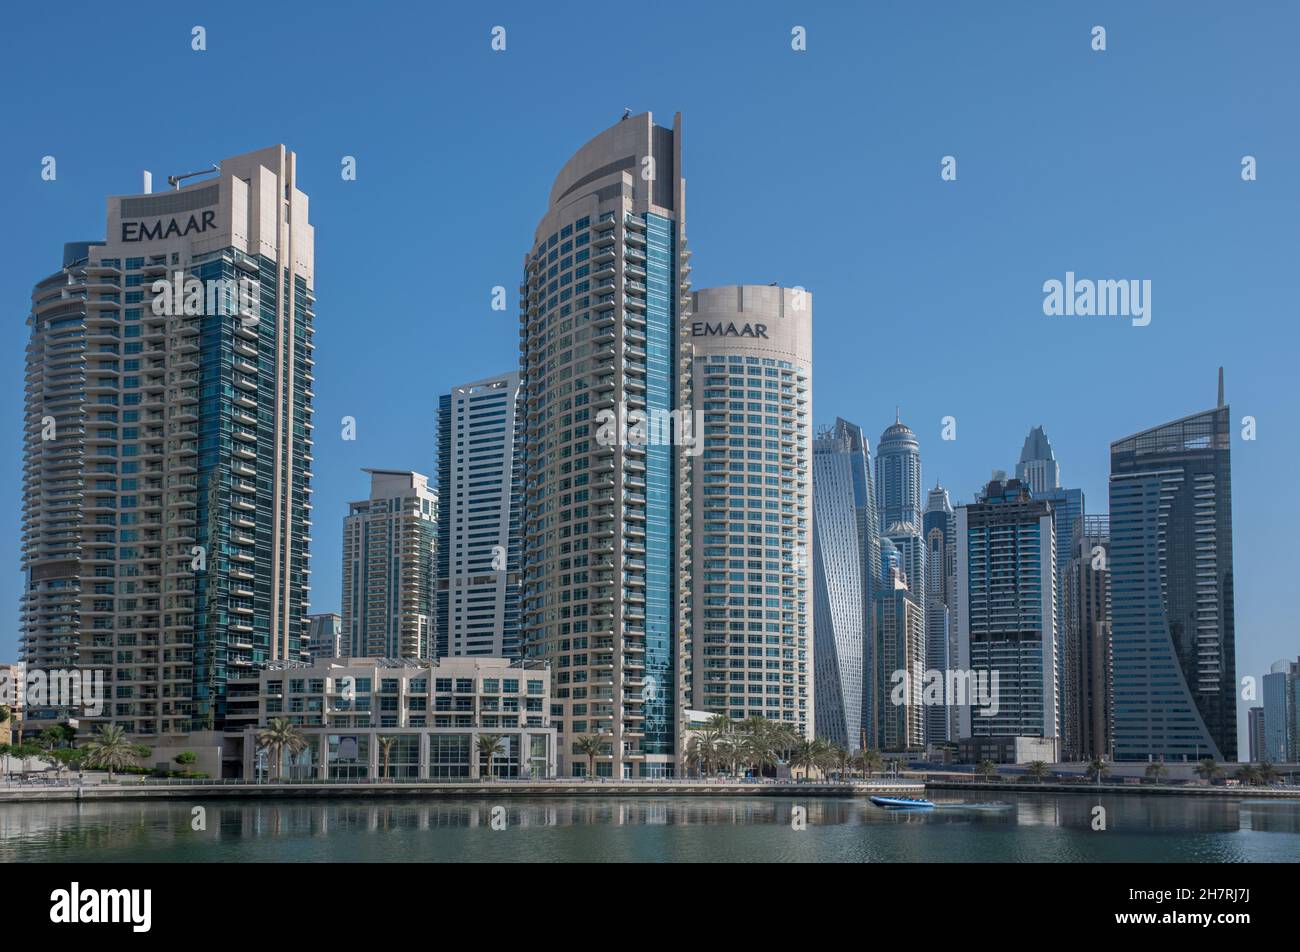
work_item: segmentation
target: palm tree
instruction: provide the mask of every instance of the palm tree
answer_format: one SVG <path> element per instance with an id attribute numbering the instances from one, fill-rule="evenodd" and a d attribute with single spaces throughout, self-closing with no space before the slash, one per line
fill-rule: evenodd
<path id="1" fill-rule="evenodd" d="M 285 717 L 270 719 L 267 727 L 258 732 L 256 736 L 257 749 L 271 751 L 274 767 L 271 779 L 280 779 L 282 755 L 286 749 L 290 752 L 291 757 L 295 757 L 307 747 L 307 742 L 300 730 Z"/>
<path id="2" fill-rule="evenodd" d="M 986 759 L 982 761 L 977 765 L 976 774 L 988 778 L 997 775 L 997 765 L 991 760 Z"/>
<path id="3" fill-rule="evenodd" d="M 1034 778 L 1036 782 L 1041 783 L 1043 778 L 1049 774 L 1049 767 L 1046 762 L 1040 760 L 1029 763 L 1026 769 L 1026 775 Z"/>
<path id="4" fill-rule="evenodd" d="M 127 741 L 125 729 L 116 724 L 106 724 L 101 726 L 98 733 L 93 740 L 86 744 L 87 763 L 94 766 L 107 768 L 110 782 L 114 779 L 114 770 L 124 768 L 148 755 L 149 748 L 143 745 L 133 744 Z"/>
<path id="5" fill-rule="evenodd" d="M 1097 757 L 1090 761 L 1086 772 L 1089 779 L 1099 781 L 1111 773 L 1111 769 L 1105 759 L 1100 757 Z"/>
<path id="6" fill-rule="evenodd" d="M 839 761 L 834 746 L 830 741 L 823 738 L 818 738 L 813 741 L 814 755 L 814 762 L 822 776 L 823 780 L 829 779 L 830 770 Z"/>
<path id="7" fill-rule="evenodd" d="M 735 725 L 731 718 L 724 714 L 719 713 L 710 717 L 704 726 L 718 735 L 723 735 L 731 733 Z"/>
<path id="8" fill-rule="evenodd" d="M 1212 758 L 1202 758 L 1194 770 L 1197 775 L 1208 781 L 1212 781 L 1221 777 L 1224 772 L 1223 768 Z"/>
<path id="9" fill-rule="evenodd" d="M 398 739 L 397 735 L 381 735 L 378 739 L 378 743 L 382 757 L 381 780 L 389 778 L 390 774 L 390 770 L 391 752 Z"/>
<path id="10" fill-rule="evenodd" d="M 588 759 L 588 777 L 595 777 L 595 760 L 602 752 L 601 738 L 595 735 L 585 735 L 578 738 L 576 745 L 580 753 L 586 755 Z"/>
<path id="11" fill-rule="evenodd" d="M 491 734 L 480 734 L 477 740 L 479 755 L 487 758 L 488 776 L 490 780 L 494 773 L 494 759 L 496 755 L 505 753 L 505 747 L 500 736 Z"/>
<path id="12" fill-rule="evenodd" d="M 760 775 L 765 767 L 775 765 L 776 755 L 771 736 L 771 731 L 764 725 L 753 730 L 745 737 L 740 746 L 740 752 L 743 759 L 751 768 L 755 775 Z"/>
<path id="13" fill-rule="evenodd" d="M 874 773 L 882 767 L 884 762 L 880 752 L 874 749 L 863 749 L 858 756 L 859 765 L 862 770 L 864 775 L 864 779 L 870 779 Z"/>
<path id="14" fill-rule="evenodd" d="M 1250 764 L 1242 764 L 1234 774 L 1234 778 L 1242 784 L 1250 786 L 1257 785 L 1260 781 L 1260 771 L 1254 766 Z"/>
<path id="15" fill-rule="evenodd" d="M 771 744 L 779 759 L 788 762 L 792 754 L 802 739 L 792 723 L 784 722 L 779 722 L 772 727 L 770 735 Z"/>
<path id="16" fill-rule="evenodd" d="M 1277 780 L 1279 775 L 1275 766 L 1270 762 L 1265 760 L 1260 762 L 1257 769 L 1260 784 L 1270 785 Z"/>
<path id="17" fill-rule="evenodd" d="M 792 768 L 804 770 L 805 776 L 809 776 L 816 763 L 816 749 L 814 743 L 802 738 L 790 753 L 789 762 Z"/>
<path id="18" fill-rule="evenodd" d="M 1168 769 L 1163 761 L 1155 761 L 1148 765 L 1144 773 L 1146 778 L 1156 783 L 1162 781 L 1168 775 Z"/>

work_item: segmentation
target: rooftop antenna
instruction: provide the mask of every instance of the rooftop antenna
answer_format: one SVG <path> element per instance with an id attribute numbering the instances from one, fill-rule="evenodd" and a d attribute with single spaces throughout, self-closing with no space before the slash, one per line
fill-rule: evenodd
<path id="1" fill-rule="evenodd" d="M 631 114 L 631 107 L 625 107 L 623 115 L 620 120 L 621 121 L 625 120 L 629 118 Z"/>
<path id="2" fill-rule="evenodd" d="M 1220 366 L 1218 372 L 1218 407 L 1222 408 L 1224 405 L 1224 370 L 1222 366 Z"/>
<path id="3" fill-rule="evenodd" d="M 209 168 L 178 175 L 169 175 L 167 179 L 169 185 L 175 188 L 179 188 L 182 180 L 196 176 L 220 171 L 220 166 L 216 163 L 212 163 Z"/>

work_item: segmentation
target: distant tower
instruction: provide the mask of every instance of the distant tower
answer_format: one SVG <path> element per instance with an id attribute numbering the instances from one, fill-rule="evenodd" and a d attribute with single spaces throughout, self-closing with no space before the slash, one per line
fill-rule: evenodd
<path id="1" fill-rule="evenodd" d="M 1031 492 L 1038 493 L 1046 492 L 1060 487 L 1060 471 L 1051 446 L 1042 426 L 1033 427 L 1025 440 L 1016 469 L 1016 478 L 1030 487 Z"/>
<path id="2" fill-rule="evenodd" d="M 956 518 L 946 490 L 937 484 L 928 494 L 923 523 L 926 569 L 926 669 L 945 671 L 955 666 L 955 542 Z M 945 705 L 931 705 L 926 708 L 926 743 L 945 743 L 955 735 L 955 710 L 950 712 Z"/>
<path id="3" fill-rule="evenodd" d="M 898 523 L 909 523 L 919 532 L 922 521 L 922 501 L 921 462 L 918 441 L 914 432 L 896 416 L 896 422 L 884 431 L 877 447 L 876 472 L 877 513 L 879 529 L 883 535 Z"/>

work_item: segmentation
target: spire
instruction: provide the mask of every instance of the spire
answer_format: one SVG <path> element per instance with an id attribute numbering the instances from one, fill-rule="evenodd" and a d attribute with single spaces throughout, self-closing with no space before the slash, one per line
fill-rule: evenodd
<path id="1" fill-rule="evenodd" d="M 1220 366 L 1218 372 L 1218 397 L 1217 406 L 1221 408 L 1225 406 L 1224 383 L 1224 370 L 1222 366 Z"/>

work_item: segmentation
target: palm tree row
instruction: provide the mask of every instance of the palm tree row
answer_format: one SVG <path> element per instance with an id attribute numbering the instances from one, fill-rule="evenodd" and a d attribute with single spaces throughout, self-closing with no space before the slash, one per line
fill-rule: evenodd
<path id="1" fill-rule="evenodd" d="M 702 777 L 724 774 L 735 776 L 745 772 L 758 777 L 781 763 L 785 763 L 809 778 L 816 772 L 823 780 L 835 775 L 842 779 L 857 773 L 867 778 L 884 764 L 878 751 L 866 750 L 853 754 L 842 746 L 821 738 L 810 740 L 801 736 L 792 725 L 757 716 L 735 721 L 725 715 L 718 714 L 710 718 L 701 729 L 692 733 L 686 752 L 686 766 Z"/>

